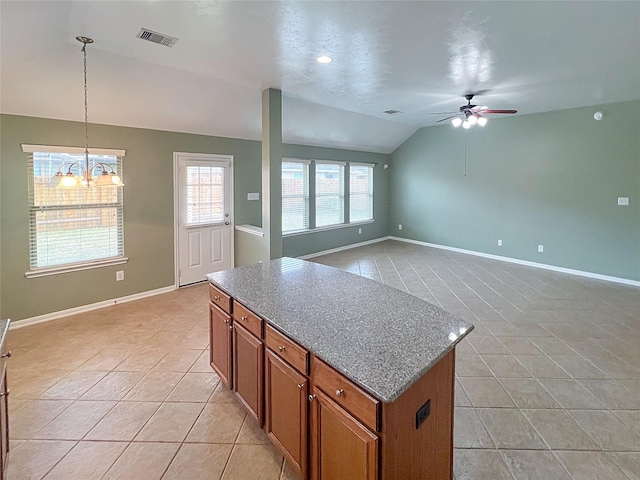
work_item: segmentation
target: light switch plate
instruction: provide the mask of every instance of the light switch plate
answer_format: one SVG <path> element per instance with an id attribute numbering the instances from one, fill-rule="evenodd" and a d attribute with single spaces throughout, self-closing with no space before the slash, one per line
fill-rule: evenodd
<path id="1" fill-rule="evenodd" d="M 259 192 L 255 192 L 257 193 L 248 193 L 247 196 L 247 200 L 251 201 L 258 200 L 260 199 L 260 195 Z"/>
<path id="2" fill-rule="evenodd" d="M 619 206 L 628 206 L 629 204 L 629 198 L 627 197 L 618 197 L 617 201 Z"/>

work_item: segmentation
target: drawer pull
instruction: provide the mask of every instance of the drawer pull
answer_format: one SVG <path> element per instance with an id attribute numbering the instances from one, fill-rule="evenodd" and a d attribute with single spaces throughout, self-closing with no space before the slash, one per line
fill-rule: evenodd
<path id="1" fill-rule="evenodd" d="M 308 401 L 311 402 L 313 402 L 314 398 L 315 400 L 316 395 L 309 395 L 308 397 Z"/>
<path id="2" fill-rule="evenodd" d="M 214 301 L 220 301 L 220 297 L 217 295 L 214 296 Z"/>
<path id="3" fill-rule="evenodd" d="M 228 319 L 225 318 L 224 321 L 225 324 L 228 324 L 229 320 L 228 322 Z"/>
<path id="4" fill-rule="evenodd" d="M 279 346 L 278 348 L 281 353 L 285 351 L 286 347 L 284 346 Z"/>
<path id="5" fill-rule="evenodd" d="M 342 389 L 338 389 L 340 390 L 336 390 L 336 396 L 341 397 L 343 396 L 344 392 L 344 390 Z"/>
<path id="6" fill-rule="evenodd" d="M 12 356 L 12 352 L 11 350 L 6 353 L 1 355 L 0 358 L 6 358 L 4 357 L 10 358 Z"/>
<path id="7" fill-rule="evenodd" d="M 245 321 L 248 320 L 248 316 L 243 316 L 245 315 L 241 316 L 241 320 Z"/>
<path id="8" fill-rule="evenodd" d="M 297 384 L 298 388 L 301 389 L 304 387 L 304 383 L 299 383 L 301 384 Z"/>

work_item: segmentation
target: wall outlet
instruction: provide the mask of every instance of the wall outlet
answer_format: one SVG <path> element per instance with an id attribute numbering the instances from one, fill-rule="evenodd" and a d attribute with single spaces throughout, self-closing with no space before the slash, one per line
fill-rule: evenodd
<path id="1" fill-rule="evenodd" d="M 124 271 L 116 271 L 116 281 L 123 281 L 124 279 Z"/>
<path id="2" fill-rule="evenodd" d="M 538 251 L 539 253 L 543 253 L 544 250 L 544 246 L 542 245 L 538 245 Z"/>
<path id="3" fill-rule="evenodd" d="M 388 168 L 388 164 L 384 164 L 384 169 L 387 169 Z"/>
<path id="4" fill-rule="evenodd" d="M 497 244 L 498 246 L 502 246 L 503 244 L 502 240 L 500 238 L 498 241 L 497 239 Z"/>
<path id="5" fill-rule="evenodd" d="M 403 226 L 402 228 L 402 224 L 399 224 L 398 226 L 398 230 L 402 230 Z"/>
<path id="6" fill-rule="evenodd" d="M 250 201 L 255 201 L 260 199 L 260 195 L 259 192 L 254 192 L 256 193 L 248 193 L 247 196 L 247 200 Z"/>
<path id="7" fill-rule="evenodd" d="M 358 234 L 362 234 L 362 228 L 359 228 L 358 230 Z"/>
<path id="8" fill-rule="evenodd" d="M 617 201 L 617 205 L 620 206 L 628 206 L 629 204 L 629 198 L 627 197 L 618 197 Z"/>

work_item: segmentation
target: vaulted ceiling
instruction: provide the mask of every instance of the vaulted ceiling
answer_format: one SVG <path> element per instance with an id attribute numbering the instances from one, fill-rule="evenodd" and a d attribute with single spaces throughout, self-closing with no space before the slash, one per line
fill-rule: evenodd
<path id="1" fill-rule="evenodd" d="M 413 1 L 291 1 L 1 1 L 1 73 L 0 108 L 2 113 L 72 120 L 83 120 L 82 56 L 76 35 L 86 35 L 96 42 L 88 47 L 89 122 L 258 140 L 261 136 L 261 91 L 269 87 L 283 90 L 283 141 L 390 153 L 420 127 L 433 125 L 440 117 L 429 112 L 457 111 L 466 93 L 477 93 L 476 102 L 497 109 L 517 109 L 519 115 L 636 99 L 640 99 L 640 2 L 636 1 Z M 141 27 L 179 38 L 172 48 L 136 38 Z M 334 58 L 328 65 L 315 62 L 322 53 Z M 402 112 L 392 116 L 383 112 L 390 109 Z"/>

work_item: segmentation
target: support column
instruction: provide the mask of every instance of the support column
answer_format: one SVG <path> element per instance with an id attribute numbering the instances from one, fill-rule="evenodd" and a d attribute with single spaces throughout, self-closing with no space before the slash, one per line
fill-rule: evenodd
<path id="1" fill-rule="evenodd" d="M 281 178 L 282 160 L 282 91 L 275 89 L 267 89 L 262 92 L 262 226 L 269 251 L 270 259 L 282 258 L 282 182 Z"/>

